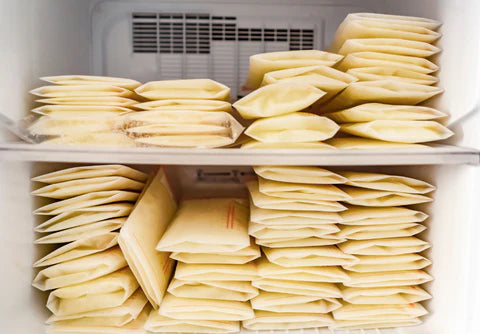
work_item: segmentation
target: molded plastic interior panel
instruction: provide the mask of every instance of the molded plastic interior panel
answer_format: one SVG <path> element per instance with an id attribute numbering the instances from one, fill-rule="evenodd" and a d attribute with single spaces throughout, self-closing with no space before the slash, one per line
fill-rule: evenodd
<path id="1" fill-rule="evenodd" d="M 3 46 L 0 50 L 0 88 L 2 99 L 0 111 L 13 119 L 18 119 L 27 115 L 34 105 L 35 97 L 27 92 L 44 84 L 38 79 L 40 76 L 78 73 L 88 74 L 92 73 L 90 66 L 91 39 L 90 14 L 90 9 L 93 4 L 90 0 L 77 1 L 73 0 L 0 0 L 1 21 L 0 19 L 0 41 Z M 7 138 L 6 132 L 1 129 L 0 134 L 0 139 Z"/>

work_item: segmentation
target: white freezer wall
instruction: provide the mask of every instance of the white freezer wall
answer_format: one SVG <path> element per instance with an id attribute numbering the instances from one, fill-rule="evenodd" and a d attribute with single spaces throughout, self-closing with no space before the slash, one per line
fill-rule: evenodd
<path id="1" fill-rule="evenodd" d="M 42 84 L 38 77 L 55 74 L 78 73 L 90 74 L 90 45 L 91 39 L 90 16 L 91 0 L 0 0 L 0 42 L 2 46 L 0 50 L 0 90 L 2 99 L 0 107 L 0 111 L 15 119 L 25 116 L 33 105 L 34 98 L 27 92 Z M 0 135 L 5 134 L 2 130 Z"/>
<path id="2" fill-rule="evenodd" d="M 93 4 L 87 0 L 0 0 L 0 87 L 0 112 L 16 120 L 26 116 L 33 105 L 33 98 L 27 91 L 41 85 L 40 76 L 73 73 L 90 74 L 90 55 L 91 47 L 90 10 Z M 33 252 L 32 244 L 33 240 L 31 217 L 32 200 L 29 195 L 30 191 L 29 177 L 31 164 L 22 162 L 0 162 L 0 212 L 2 216 L 0 225 L 4 232 L 0 234 L 0 261 L 2 268 L 0 295 L 0 329 L 3 334 L 40 334 L 45 332 L 43 323 L 49 313 L 44 308 L 45 301 L 44 296 L 33 291 L 30 285 L 33 275 L 31 268 L 32 261 L 39 256 Z M 2 128 L 0 132 L 0 141 L 13 140 Z"/>

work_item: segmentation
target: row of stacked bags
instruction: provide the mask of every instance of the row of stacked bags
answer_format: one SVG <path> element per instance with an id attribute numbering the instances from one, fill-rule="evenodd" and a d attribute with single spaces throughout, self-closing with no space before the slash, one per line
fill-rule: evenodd
<path id="1" fill-rule="evenodd" d="M 140 97 L 133 91 L 142 84 L 134 80 L 121 78 L 93 76 L 71 75 L 42 77 L 41 79 L 51 84 L 34 89 L 30 92 L 40 98 L 37 102 L 44 104 L 32 110 L 32 120 L 28 127 L 28 131 L 36 138 L 36 142 L 53 145 L 89 145 L 131 147 L 135 144 L 123 131 L 123 120 L 125 115 L 133 111 Z"/>
<path id="2" fill-rule="evenodd" d="M 429 183 L 402 176 L 354 172 L 333 172 L 317 167 L 284 167 L 262 166 L 253 168 L 258 177 L 246 183 L 250 196 L 250 205 L 246 198 L 183 199 L 178 206 L 166 169 L 160 168 L 149 176 L 126 166 L 114 165 L 100 165 L 69 168 L 35 177 L 34 181 L 49 184 L 33 191 L 34 195 L 55 200 L 35 210 L 34 214 L 53 216 L 35 228 L 44 235 L 35 243 L 58 245 L 56 249 L 36 262 L 33 266 L 41 268 L 32 285 L 41 290 L 50 292 L 46 307 L 54 314 L 47 320 L 49 333 L 103 333 L 184 332 L 225 333 L 238 332 L 242 327 L 252 330 L 316 328 L 380 328 L 418 324 L 427 312 L 419 302 L 432 298 L 420 285 L 433 279 L 423 269 L 431 263 L 419 253 L 431 247 L 428 243 L 414 236 L 426 228 L 421 223 L 428 215 L 404 206 L 430 202 L 431 198 L 425 195 L 435 189 Z"/>
<path id="3" fill-rule="evenodd" d="M 334 112 L 331 118 L 341 124 L 341 131 L 347 134 L 370 139 L 390 142 L 414 144 L 442 140 L 450 137 L 453 133 L 435 120 L 445 117 L 445 113 L 426 107 L 417 107 L 416 105 L 441 93 L 443 89 L 431 85 L 438 84 L 438 79 L 435 75 L 440 68 L 432 59 L 441 51 L 435 44 L 442 35 L 438 32 L 441 23 L 434 20 L 412 17 L 359 13 L 348 15 L 337 30 L 329 50 L 340 53 L 345 57 L 339 64 L 337 68 L 359 78 L 359 82 L 355 83 L 324 106 L 323 111 Z M 370 112 L 370 116 L 365 116 L 365 111 Z"/>
<path id="4" fill-rule="evenodd" d="M 195 147 L 210 148 L 223 147 L 234 144 L 245 128 L 232 116 L 230 100 L 230 88 L 224 85 L 209 79 L 187 79 L 183 80 L 171 80 L 150 82 L 136 89 L 137 93 L 150 101 L 136 105 L 144 111 L 128 115 L 125 126 L 127 134 L 134 139 L 137 144 L 152 146 L 173 147 Z"/>
<path id="5" fill-rule="evenodd" d="M 33 281 L 33 286 L 43 291 L 50 291 L 46 306 L 53 314 L 47 319 L 48 332 L 53 334 L 74 333 L 91 333 L 106 332 L 110 330 L 122 329 L 129 333 L 143 333 L 143 327 L 149 312 L 148 302 L 127 262 L 125 255 L 119 247 L 119 231 L 127 223 L 135 203 L 144 187 L 148 176 L 142 172 L 123 165 L 100 165 L 70 168 L 46 174 L 33 178 L 36 182 L 47 184 L 33 191 L 33 195 L 49 199 L 51 203 L 42 206 L 33 213 L 48 218 L 36 227 L 35 231 L 43 235 L 34 242 L 56 248 L 34 263 L 34 268 L 41 268 Z"/>
<path id="6" fill-rule="evenodd" d="M 334 323 L 331 312 L 341 307 L 342 292 L 337 285 L 349 279 L 339 265 L 352 263 L 354 257 L 344 253 L 334 246 L 343 240 L 336 235 L 340 230 L 337 225 L 340 221 L 340 216 L 337 212 L 344 208 L 337 200 L 347 200 L 347 195 L 330 184 L 344 181 L 341 176 L 321 170 L 283 167 L 258 166 L 253 169 L 259 177 L 247 182 L 251 200 L 250 205 L 251 214 L 250 218 L 249 233 L 261 247 L 263 255 L 257 264 L 260 279 L 252 282 L 260 291 L 259 297 L 252 300 L 252 306 L 255 310 L 255 318 L 244 322 L 244 327 L 253 330 L 281 330 L 311 328 L 333 326 Z"/>
<path id="7" fill-rule="evenodd" d="M 354 329 L 395 327 L 419 324 L 427 311 L 419 302 L 432 298 L 420 285 L 429 281 L 433 278 L 421 269 L 430 265 L 430 261 L 418 253 L 430 248 L 430 244 L 415 236 L 427 228 L 420 223 L 428 217 L 425 213 L 404 206 L 431 202 L 431 198 L 425 195 L 434 190 L 433 186 L 425 182 L 408 177 L 364 172 L 333 172 L 317 167 L 294 167 L 258 166 L 253 169 L 258 178 L 247 183 L 251 199 L 249 233 L 261 247 L 263 255 L 256 265 L 260 279 L 251 283 L 260 290 L 259 296 L 251 300 L 256 317 L 243 322 L 244 327 L 253 330 L 267 329 L 271 330 L 321 327 Z"/>
<path id="8" fill-rule="evenodd" d="M 244 133 L 252 139 L 241 147 L 248 148 L 322 148 L 329 147 L 321 142 L 330 138 L 338 132 L 339 126 L 328 118 L 311 113 L 304 110 L 315 104 L 320 104 L 347 87 L 355 78 L 331 67 L 341 60 L 343 56 L 317 50 L 293 51 L 277 52 L 261 54 L 250 57 L 249 73 L 246 86 L 250 88 L 259 88 L 234 103 L 233 106 L 243 118 L 255 120 L 248 127 Z"/>
<path id="9" fill-rule="evenodd" d="M 441 93 L 442 89 L 436 86 L 438 79 L 434 74 L 440 69 L 431 59 L 441 51 L 434 43 L 442 36 L 437 31 L 441 24 L 434 20 L 413 17 L 363 13 L 348 15 L 337 31 L 328 52 L 311 50 L 276 52 L 255 55 L 251 57 L 246 87 L 255 90 L 233 105 L 245 119 L 256 119 L 244 132 L 253 140 L 242 145 L 243 148 L 342 148 L 349 149 L 372 148 L 400 148 L 423 147 L 420 143 L 443 140 L 454 134 L 439 122 L 448 115 L 444 112 L 419 104 Z"/>
<path id="10" fill-rule="evenodd" d="M 233 144 L 244 130 L 243 126 L 233 117 L 230 101 L 230 89 L 224 85 L 209 79 L 170 80 L 149 82 L 143 85 L 131 79 L 91 76 L 65 76 L 44 77 L 40 79 L 56 85 L 45 86 L 34 89 L 30 93 L 43 98 L 36 101 L 46 104 L 32 110 L 36 116 L 27 129 L 40 143 L 54 145 L 83 145 L 124 147 L 149 146 L 172 147 L 197 147 L 210 148 L 227 146 Z"/>
<path id="11" fill-rule="evenodd" d="M 254 260 L 260 257 L 260 249 L 248 236 L 249 212 L 248 200 L 240 198 L 211 198 L 209 199 L 186 199 L 181 201 L 178 211 L 155 249 L 170 254 L 171 259 L 178 260 L 175 272 L 158 311 L 152 314 L 146 324 L 146 330 L 154 332 L 179 332 L 220 333 L 239 332 L 240 322 L 255 317 L 249 300 L 258 296 L 258 289 L 250 283 L 258 278 Z"/>

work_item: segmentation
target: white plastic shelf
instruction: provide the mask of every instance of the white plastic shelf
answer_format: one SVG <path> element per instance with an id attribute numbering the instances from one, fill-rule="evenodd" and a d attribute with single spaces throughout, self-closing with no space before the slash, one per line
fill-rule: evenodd
<path id="1" fill-rule="evenodd" d="M 2 143 L 0 147 L 0 160 L 7 161 L 75 162 L 80 163 L 107 163 L 183 165 L 226 165 L 237 166 L 268 165 L 319 165 L 323 166 L 362 165 L 415 165 L 438 164 L 480 164 L 480 152 L 475 149 L 444 145 L 436 145 L 428 148 L 410 149 L 366 150 L 322 150 L 278 149 L 274 150 L 218 149 L 159 148 L 120 148 L 62 147 L 35 145 L 23 143 Z"/>
<path id="2" fill-rule="evenodd" d="M 259 330 L 255 331 L 242 328 L 240 334 L 400 334 L 398 328 L 366 329 L 335 329 L 321 328 L 305 329 L 301 329 L 269 330 Z"/>

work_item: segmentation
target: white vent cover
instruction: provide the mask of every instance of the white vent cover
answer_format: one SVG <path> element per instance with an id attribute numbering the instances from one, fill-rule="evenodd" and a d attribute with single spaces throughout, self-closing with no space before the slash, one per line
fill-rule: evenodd
<path id="1" fill-rule="evenodd" d="M 314 29 L 300 29 L 288 27 L 282 28 L 271 28 L 237 27 L 237 17 L 231 16 L 211 16 L 207 14 L 183 13 L 132 13 L 132 44 L 134 53 L 199 54 L 210 54 L 210 46 L 212 41 L 261 42 L 287 42 L 290 50 L 299 50 L 314 49 Z"/>

